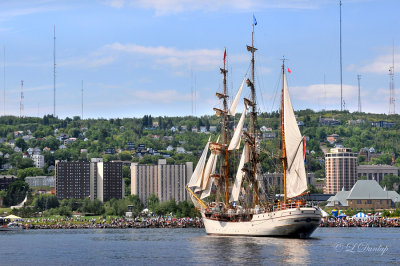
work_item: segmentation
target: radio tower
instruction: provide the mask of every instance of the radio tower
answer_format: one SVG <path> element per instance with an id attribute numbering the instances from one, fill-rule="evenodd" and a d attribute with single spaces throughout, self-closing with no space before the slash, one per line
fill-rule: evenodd
<path id="1" fill-rule="evenodd" d="M 53 68 L 54 66 L 53 73 L 54 84 L 53 95 L 53 117 L 56 117 L 56 35 L 55 24 L 54 27 L 54 50 L 53 55 L 54 63 Z"/>
<path id="2" fill-rule="evenodd" d="M 4 74 L 3 95 L 3 99 L 4 117 L 6 114 L 6 99 L 5 101 L 6 95 L 6 91 L 5 93 L 6 89 L 6 62 L 5 55 L 6 57 L 5 52 L 5 46 L 4 49 L 4 69 L 3 76 Z"/>
<path id="3" fill-rule="evenodd" d="M 357 75 L 358 83 L 358 112 L 361 113 L 362 111 L 361 104 L 361 100 L 360 91 L 361 93 L 360 85 L 361 75 Z"/>
<path id="4" fill-rule="evenodd" d="M 23 92 L 23 80 L 21 80 L 21 87 L 20 102 L 20 117 L 21 119 L 24 115 L 24 108 L 23 101 L 24 97 Z"/>
<path id="5" fill-rule="evenodd" d="M 82 107 L 81 112 L 81 120 L 83 120 L 83 80 L 82 80 L 81 95 L 81 105 L 82 103 L 81 109 Z"/>
<path id="6" fill-rule="evenodd" d="M 340 11 L 340 85 L 341 109 L 339 110 L 343 111 L 344 102 L 343 100 L 343 96 L 342 79 L 342 16 L 341 9 L 342 3 L 343 2 L 339 1 Z"/>
<path id="7" fill-rule="evenodd" d="M 390 91 L 389 108 L 389 115 L 394 114 L 395 114 L 395 103 L 394 86 L 394 44 L 393 42 L 392 60 L 392 65 L 389 69 L 390 85 Z"/>

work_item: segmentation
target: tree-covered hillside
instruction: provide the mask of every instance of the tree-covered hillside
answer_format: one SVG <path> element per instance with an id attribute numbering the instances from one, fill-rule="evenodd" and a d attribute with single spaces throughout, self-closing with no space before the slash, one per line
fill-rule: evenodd
<path id="1" fill-rule="evenodd" d="M 220 120 L 217 116 L 154 117 L 147 115 L 142 118 L 92 119 L 81 119 L 77 117 L 61 119 L 49 115 L 42 118 L 29 117 L 21 118 L 6 116 L 0 117 L 0 163 L 3 173 L 14 174 L 22 178 L 29 175 L 50 174 L 56 160 L 67 160 L 71 161 L 86 160 L 97 157 L 103 157 L 105 161 L 115 160 L 136 161 L 143 163 L 156 163 L 159 158 L 167 158 L 167 163 L 182 163 L 186 161 L 197 162 L 200 153 L 210 135 L 215 141 L 220 131 Z M 307 165 L 307 171 L 317 172 L 317 176 L 323 177 L 323 150 L 340 144 L 357 152 L 366 147 L 372 155 L 369 162 L 362 156 L 358 157 L 361 163 L 382 164 L 394 164 L 400 167 L 400 145 L 399 141 L 400 133 L 400 115 L 391 115 L 341 112 L 335 111 L 315 112 L 311 110 L 303 110 L 296 112 L 302 133 L 307 137 L 307 148 L 308 152 Z M 259 114 L 258 125 L 262 129 L 261 134 L 264 138 L 261 144 L 262 152 L 261 156 L 263 171 L 274 172 L 280 169 L 279 150 L 280 137 L 279 133 L 280 117 L 278 112 Z M 31 158 L 33 153 L 44 155 L 45 165 L 43 169 L 34 169 Z M 371 123 L 381 121 L 393 122 L 388 128 L 375 126 Z M 327 142 L 327 135 L 338 134 L 337 140 L 333 143 Z M 231 119 L 230 130 L 232 131 L 241 114 L 237 114 L 235 119 Z M 237 160 L 235 155 L 231 160 Z"/>

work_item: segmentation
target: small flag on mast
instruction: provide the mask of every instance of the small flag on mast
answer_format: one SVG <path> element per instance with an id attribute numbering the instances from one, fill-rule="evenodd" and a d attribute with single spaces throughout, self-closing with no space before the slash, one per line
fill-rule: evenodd
<path id="1" fill-rule="evenodd" d="M 288 68 L 288 72 L 290 75 L 291 71 L 290 68 Z"/>
<path id="2" fill-rule="evenodd" d="M 253 24 L 256 25 L 257 25 L 257 21 L 253 13 Z"/>
<path id="3" fill-rule="evenodd" d="M 224 58 L 223 56 L 224 65 L 226 61 L 226 49 L 225 47 L 224 54 Z"/>

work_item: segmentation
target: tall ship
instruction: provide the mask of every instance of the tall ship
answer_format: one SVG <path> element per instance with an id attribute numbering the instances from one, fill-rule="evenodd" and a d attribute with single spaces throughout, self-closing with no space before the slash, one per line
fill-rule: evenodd
<path id="1" fill-rule="evenodd" d="M 193 203 L 200 211 L 204 224 L 206 233 L 211 235 L 254 236 L 275 236 L 301 238 L 308 238 L 318 226 L 321 220 L 321 212 L 319 207 L 310 205 L 304 200 L 304 196 L 307 192 L 307 182 L 304 159 L 305 139 L 299 130 L 289 94 L 285 73 L 285 59 L 282 60 L 281 120 L 281 157 L 283 173 L 284 191 L 283 198 L 269 197 L 265 191 L 262 183 L 261 162 L 261 138 L 257 122 L 257 108 L 254 72 L 255 59 L 254 34 L 255 21 L 253 22 L 252 39 L 252 46 L 247 45 L 247 49 L 251 54 L 251 73 L 249 78 L 244 79 L 230 107 L 228 107 L 226 55 L 225 49 L 223 60 L 225 66 L 219 70 L 223 76 L 223 91 L 215 94 L 222 103 L 222 108 L 213 108 L 217 116 L 221 118 L 221 134 L 215 142 L 211 141 L 211 136 L 206 144 L 196 167 L 186 187 Z M 250 90 L 250 99 L 243 98 L 244 108 L 232 137 L 228 141 L 230 120 L 235 114 L 245 82 Z M 250 119 L 246 130 L 244 126 L 247 113 Z M 241 155 L 239 160 L 235 158 L 235 153 L 241 150 Z"/>

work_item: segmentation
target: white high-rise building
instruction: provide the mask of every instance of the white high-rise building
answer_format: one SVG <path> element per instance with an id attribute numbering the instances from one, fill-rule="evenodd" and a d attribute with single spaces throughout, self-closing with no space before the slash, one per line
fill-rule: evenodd
<path id="1" fill-rule="evenodd" d="M 151 194 L 155 194 L 161 202 L 169 200 L 173 198 L 178 202 L 187 200 L 188 198 L 187 192 L 185 186 L 193 172 L 193 162 L 187 162 L 184 164 L 171 165 L 167 164 L 165 159 L 160 159 L 157 165 L 143 165 L 136 163 L 132 163 L 131 168 L 131 195 L 138 195 L 140 199 L 143 203 L 146 203 L 148 198 Z"/>
<path id="2" fill-rule="evenodd" d="M 38 168 L 43 168 L 44 166 L 44 156 L 39 154 L 34 154 L 32 157 L 34 164 L 35 167 Z"/>
<path id="3" fill-rule="evenodd" d="M 357 180 L 357 153 L 353 153 L 350 148 L 333 148 L 330 153 L 325 154 L 325 165 L 326 179 L 324 191 L 325 194 L 335 194 L 343 189 L 348 192 L 353 187 Z"/>

